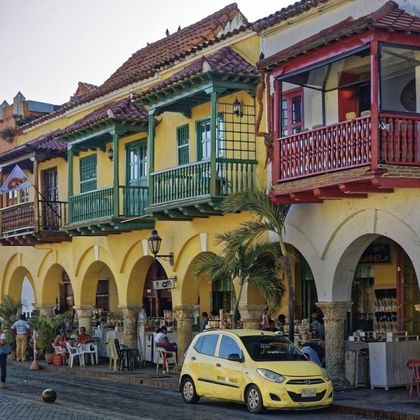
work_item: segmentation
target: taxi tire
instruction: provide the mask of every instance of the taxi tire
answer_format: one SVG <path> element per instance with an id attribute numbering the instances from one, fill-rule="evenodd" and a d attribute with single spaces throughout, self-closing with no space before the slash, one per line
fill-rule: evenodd
<path id="1" fill-rule="evenodd" d="M 198 402 L 200 398 L 200 396 L 196 394 L 195 386 L 193 380 L 189 377 L 187 377 L 182 380 L 181 387 L 181 389 L 182 397 L 185 403 L 189 404 L 193 404 Z"/>
<path id="2" fill-rule="evenodd" d="M 262 395 L 259 389 L 256 385 L 252 384 L 246 389 L 245 397 L 245 401 L 248 411 L 253 414 L 260 414 L 264 412 L 265 410 L 263 403 Z"/>

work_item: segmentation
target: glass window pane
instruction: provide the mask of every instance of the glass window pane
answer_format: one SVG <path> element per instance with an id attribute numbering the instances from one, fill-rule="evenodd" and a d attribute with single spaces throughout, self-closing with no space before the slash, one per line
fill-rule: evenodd
<path id="1" fill-rule="evenodd" d="M 219 357 L 226 359 L 227 359 L 229 355 L 234 354 L 236 354 L 241 355 L 241 351 L 238 345 L 233 338 L 223 335 L 222 337 L 221 344 L 219 352 Z"/>
<path id="2" fill-rule="evenodd" d="M 302 114 L 301 109 L 302 99 L 301 95 L 292 98 L 292 123 L 295 124 L 301 122 L 302 122 Z"/>
<path id="3" fill-rule="evenodd" d="M 420 91 L 418 91 L 420 85 L 417 81 L 420 77 L 420 51 L 415 49 L 410 49 L 399 47 L 382 46 L 380 56 L 381 84 L 381 108 L 386 111 L 405 112 L 420 112 Z"/>
<path id="4" fill-rule="evenodd" d="M 209 355 L 213 356 L 215 353 L 216 346 L 219 335 L 215 335 L 211 334 L 213 335 L 207 335 L 203 337 L 203 341 L 200 352 L 203 354 Z"/>

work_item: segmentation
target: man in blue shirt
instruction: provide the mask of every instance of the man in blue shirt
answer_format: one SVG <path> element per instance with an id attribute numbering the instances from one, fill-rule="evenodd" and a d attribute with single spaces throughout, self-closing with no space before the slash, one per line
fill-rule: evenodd
<path id="1" fill-rule="evenodd" d="M 24 315 L 22 314 L 19 319 L 12 325 L 11 329 L 16 332 L 16 361 L 26 361 L 26 355 L 28 343 L 28 334 L 29 336 L 31 326 L 26 320 Z"/>

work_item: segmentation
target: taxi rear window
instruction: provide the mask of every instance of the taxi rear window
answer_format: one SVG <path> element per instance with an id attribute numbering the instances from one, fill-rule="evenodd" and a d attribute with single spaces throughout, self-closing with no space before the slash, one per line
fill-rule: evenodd
<path id="1" fill-rule="evenodd" d="M 255 361 L 284 361 L 303 360 L 307 360 L 306 358 L 298 348 L 285 338 L 280 336 L 264 336 L 243 336 L 241 339 L 251 358 Z"/>

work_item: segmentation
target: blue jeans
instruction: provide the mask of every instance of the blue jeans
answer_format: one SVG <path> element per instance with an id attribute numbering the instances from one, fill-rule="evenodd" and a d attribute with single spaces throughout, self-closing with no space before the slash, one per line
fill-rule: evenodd
<path id="1" fill-rule="evenodd" d="M 1 383 L 5 383 L 6 379 L 6 370 L 7 354 L 3 353 L 1 353 L 0 356 L 0 368 L 1 372 L 0 381 Z"/>

